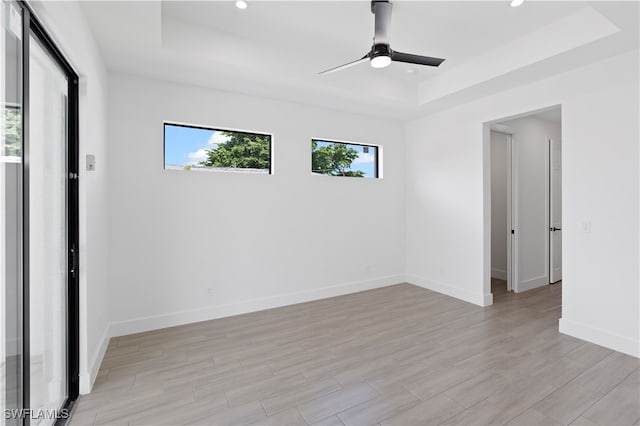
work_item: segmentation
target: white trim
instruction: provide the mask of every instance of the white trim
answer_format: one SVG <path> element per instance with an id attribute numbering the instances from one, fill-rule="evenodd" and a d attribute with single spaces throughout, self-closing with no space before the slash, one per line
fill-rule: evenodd
<path id="1" fill-rule="evenodd" d="M 492 268 L 491 270 L 491 274 L 492 278 L 495 278 L 503 280 L 507 280 L 507 271 L 500 269 L 496 268 Z"/>
<path id="2" fill-rule="evenodd" d="M 632 338 L 614 333 L 585 324 L 577 322 L 564 318 L 560 318 L 559 323 L 559 332 L 568 335 L 621 352 L 640 359 L 640 341 Z"/>
<path id="3" fill-rule="evenodd" d="M 510 135 L 513 135 L 515 132 L 515 128 L 503 124 L 495 123 L 491 123 L 489 128 L 493 131 Z"/>
<path id="4" fill-rule="evenodd" d="M 519 148 L 518 139 L 516 133 L 512 133 L 510 146 L 511 148 L 511 157 L 510 166 L 511 178 L 510 182 L 511 188 L 510 195 L 510 209 L 509 213 L 511 221 L 509 233 L 511 240 L 511 261 L 510 265 L 512 279 L 510 285 L 513 292 L 523 292 L 520 274 L 520 227 L 519 229 L 520 218 L 519 203 L 520 199 L 519 184 L 520 184 L 519 173 L 520 169 L 519 164 Z M 512 235 L 511 230 L 515 230 Z"/>
<path id="5" fill-rule="evenodd" d="M 514 287 L 514 267 L 516 258 L 513 251 L 515 235 L 511 232 L 515 229 L 515 222 L 513 218 L 514 206 L 514 160 L 514 154 L 513 139 L 514 132 L 509 134 L 509 141 L 507 145 L 507 219 L 507 270 L 505 274 L 505 278 L 507 282 L 507 291 L 513 291 Z"/>
<path id="6" fill-rule="evenodd" d="M 111 336 L 111 328 L 109 324 L 107 324 L 99 342 L 98 348 L 93 357 L 88 367 L 88 374 L 80 374 L 79 381 L 79 390 L 80 394 L 86 394 L 90 393 L 105 355 Z"/>
<path id="7" fill-rule="evenodd" d="M 228 131 L 233 132 L 253 134 L 266 136 L 270 136 L 273 141 L 274 134 L 269 132 L 252 130 L 242 129 L 233 128 L 224 126 L 219 128 L 211 125 L 206 125 L 191 123 L 184 122 L 173 120 L 163 120 L 163 131 L 164 129 L 164 125 L 172 125 L 193 128 L 198 128 L 204 130 L 208 130 L 216 132 L 223 131 Z"/>
<path id="8" fill-rule="evenodd" d="M 253 312 L 338 296 L 393 285 L 404 282 L 404 275 L 392 275 L 369 280 L 359 281 L 325 287 L 313 290 L 297 292 L 221 305 L 217 305 L 194 309 L 115 322 L 111 322 L 111 336 L 114 337 L 198 322 Z"/>
<path id="9" fill-rule="evenodd" d="M 515 292 L 519 293 L 547 285 L 549 285 L 548 279 L 546 275 L 541 276 L 526 280 L 520 282 Z"/>
<path id="10" fill-rule="evenodd" d="M 490 306 L 493 302 L 493 296 L 490 292 L 484 294 L 471 292 L 465 289 L 455 286 L 431 280 L 412 274 L 408 274 L 406 278 L 407 282 L 414 285 L 430 290 L 449 296 L 471 303 L 481 306 Z"/>
<path id="11" fill-rule="evenodd" d="M 551 194 L 550 189 L 551 179 L 550 175 L 551 171 L 550 157 L 550 153 L 552 137 L 548 135 L 545 135 L 546 154 L 545 167 L 545 200 L 544 204 L 545 212 L 545 266 L 545 272 L 547 283 L 550 283 L 551 272 L 550 271 L 550 249 L 551 239 L 549 230 L 551 226 L 550 222 L 551 208 L 550 198 Z"/>
<path id="12" fill-rule="evenodd" d="M 491 293 L 491 267 L 492 262 L 491 255 L 492 236 L 491 187 L 491 126 L 485 123 L 483 126 L 482 158 L 483 165 L 482 169 L 483 185 L 483 254 L 482 252 L 483 262 L 482 291 L 484 294 Z"/>
<path id="13" fill-rule="evenodd" d="M 510 136 L 508 145 L 507 190 L 507 206 L 508 210 L 507 219 L 507 270 L 502 279 L 507 280 L 507 291 L 517 291 L 519 274 L 518 265 L 518 234 L 517 230 L 518 222 L 517 218 L 518 208 L 518 195 L 517 191 L 518 183 L 517 173 L 518 169 L 517 155 L 517 147 L 514 139 L 516 134 L 515 129 L 506 125 L 495 123 L 484 124 L 483 157 L 483 171 L 484 185 L 483 189 L 484 211 L 484 259 L 485 265 L 484 288 L 485 293 L 491 293 L 491 277 L 501 278 L 496 276 L 491 265 L 491 237 L 492 233 L 491 212 L 491 136 L 491 131 L 502 133 Z M 511 229 L 516 230 L 515 234 L 511 233 Z"/>

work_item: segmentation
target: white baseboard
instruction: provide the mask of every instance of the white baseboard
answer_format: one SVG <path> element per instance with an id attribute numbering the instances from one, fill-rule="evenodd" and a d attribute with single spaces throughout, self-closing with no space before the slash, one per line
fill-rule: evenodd
<path id="1" fill-rule="evenodd" d="M 332 297 L 388 286 L 404 282 L 404 275 L 393 275 L 367 280 L 325 287 L 308 291 L 304 291 L 263 298 L 255 299 L 229 304 L 212 306 L 196 309 L 180 311 L 166 314 L 138 318 L 130 320 L 111 322 L 111 336 L 115 337 L 142 332 L 236 315 Z"/>
<path id="2" fill-rule="evenodd" d="M 507 280 L 507 271 L 500 269 L 496 268 L 492 268 L 491 271 L 491 277 L 503 280 Z"/>
<path id="3" fill-rule="evenodd" d="M 618 351 L 640 359 L 640 341 L 629 337 L 623 336 L 582 323 L 573 321 L 565 318 L 560 318 L 559 323 L 559 332 L 565 334 Z"/>
<path id="4" fill-rule="evenodd" d="M 543 286 L 550 284 L 549 283 L 547 276 L 541 276 L 524 281 L 520 282 L 518 286 L 518 293 L 519 293 Z"/>
<path id="5" fill-rule="evenodd" d="M 490 306 L 493 302 L 493 295 L 491 294 L 475 293 L 458 287 L 428 279 L 412 274 L 407 274 L 406 281 L 412 284 L 434 291 L 481 306 Z"/>
<path id="6" fill-rule="evenodd" d="M 98 373 L 109 343 L 111 335 L 110 325 L 108 323 L 100 339 L 99 345 L 95 353 L 88 366 L 88 371 L 84 374 L 80 374 L 79 381 L 79 390 L 80 394 L 86 394 L 90 393 Z"/>

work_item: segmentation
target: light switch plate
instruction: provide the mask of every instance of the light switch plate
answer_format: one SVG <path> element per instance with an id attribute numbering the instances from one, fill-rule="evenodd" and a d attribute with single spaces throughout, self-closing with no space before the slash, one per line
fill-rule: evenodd
<path id="1" fill-rule="evenodd" d="M 89 154 L 87 154 L 86 157 L 86 170 L 89 171 L 95 171 L 96 169 L 96 164 L 95 155 Z"/>

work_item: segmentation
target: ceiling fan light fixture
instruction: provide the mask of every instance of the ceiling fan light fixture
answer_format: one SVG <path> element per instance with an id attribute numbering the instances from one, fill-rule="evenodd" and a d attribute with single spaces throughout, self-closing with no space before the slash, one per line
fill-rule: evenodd
<path id="1" fill-rule="evenodd" d="M 513 0 L 510 2 L 510 6 L 515 8 L 521 6 L 524 2 L 524 0 Z"/>
<path id="2" fill-rule="evenodd" d="M 391 56 L 392 52 L 390 48 L 387 44 L 379 43 L 381 44 L 374 44 L 370 53 L 370 63 L 373 68 L 383 68 L 389 66 L 392 61 Z"/>
<path id="3" fill-rule="evenodd" d="M 371 57 L 370 63 L 373 68 L 383 68 L 389 66 L 391 63 L 391 57 L 387 55 L 380 55 L 372 58 Z"/>
<path id="4" fill-rule="evenodd" d="M 383 68 L 388 66 L 393 62 L 405 63 L 413 65 L 421 65 L 434 67 L 438 67 L 445 59 L 394 51 L 390 48 L 389 37 L 389 32 L 391 21 L 391 17 L 392 5 L 390 0 L 371 0 L 371 10 L 374 15 L 374 30 L 373 45 L 370 51 L 359 59 L 325 70 L 318 74 L 328 74 L 345 69 L 369 60 L 371 67 L 376 68 Z"/>
<path id="5" fill-rule="evenodd" d="M 248 5 L 248 4 L 246 1 L 242 0 L 237 0 L 235 3 L 235 4 L 238 9 L 243 9 L 241 10 L 247 9 Z"/>

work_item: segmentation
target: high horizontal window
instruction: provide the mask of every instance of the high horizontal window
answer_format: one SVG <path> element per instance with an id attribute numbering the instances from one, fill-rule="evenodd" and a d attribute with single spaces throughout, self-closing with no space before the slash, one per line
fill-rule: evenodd
<path id="1" fill-rule="evenodd" d="M 164 123 L 164 167 L 171 170 L 210 171 L 219 171 L 270 174 L 272 170 L 271 163 L 272 137 L 268 134 L 210 128 L 171 123 Z"/>
<path id="2" fill-rule="evenodd" d="M 379 148 L 376 146 L 325 140 L 312 139 L 312 173 L 334 176 L 339 176 L 369 178 L 379 178 Z"/>

